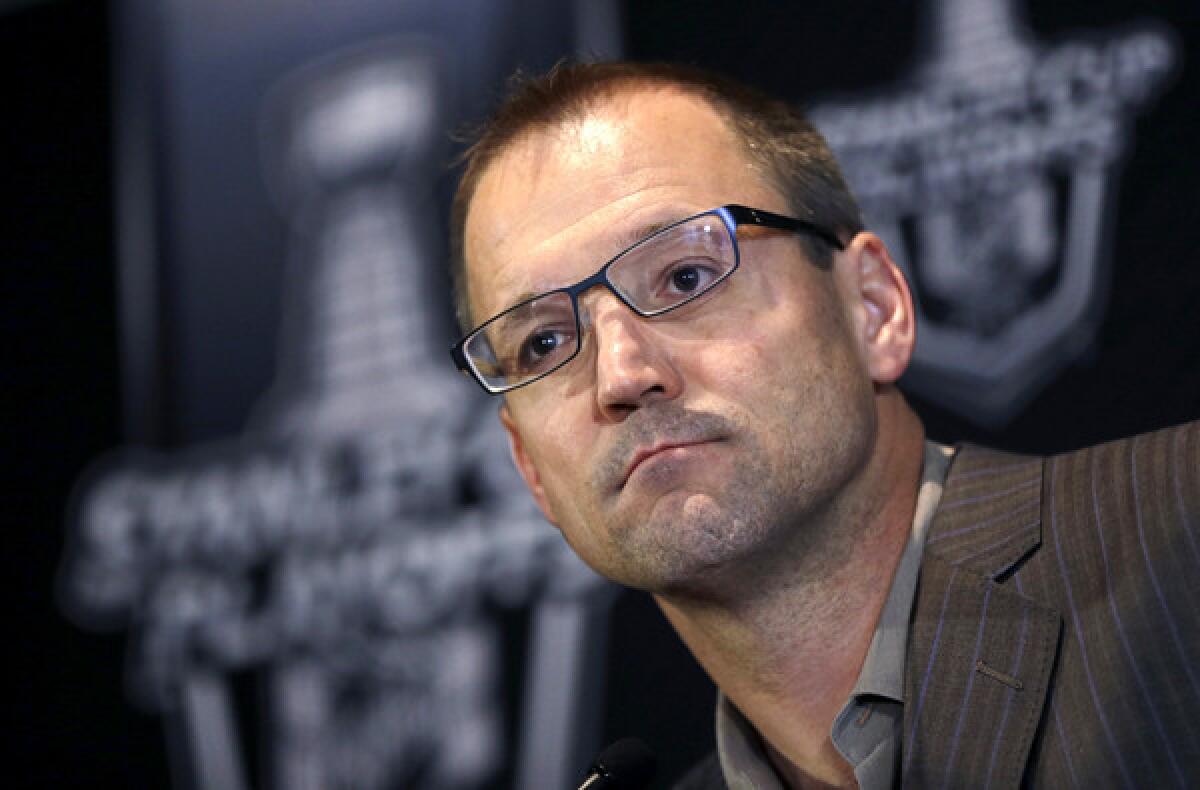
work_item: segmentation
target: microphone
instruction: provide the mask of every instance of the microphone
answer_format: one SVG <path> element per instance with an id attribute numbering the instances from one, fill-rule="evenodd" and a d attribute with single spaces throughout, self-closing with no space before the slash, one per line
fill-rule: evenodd
<path id="1" fill-rule="evenodd" d="M 627 737 L 619 740 L 603 749 L 596 758 L 590 768 L 587 777 L 577 790 L 643 790 L 653 777 L 656 769 L 656 759 L 652 751 L 641 741 L 635 738 Z"/>

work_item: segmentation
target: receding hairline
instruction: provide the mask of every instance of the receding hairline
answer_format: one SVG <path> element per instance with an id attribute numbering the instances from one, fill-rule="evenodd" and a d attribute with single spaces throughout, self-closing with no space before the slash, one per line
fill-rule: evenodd
<path id="1" fill-rule="evenodd" d="M 721 120 L 730 134 L 736 137 L 737 131 L 732 109 L 724 99 L 699 85 L 672 81 L 663 76 L 630 75 L 603 81 L 551 112 L 528 120 L 519 127 L 488 141 L 486 155 L 479 162 L 481 174 L 495 160 L 533 138 L 542 137 L 553 139 L 558 131 L 578 125 L 595 116 L 614 110 L 617 114 L 628 112 L 630 103 L 637 97 L 657 93 L 695 99 L 713 111 Z"/>

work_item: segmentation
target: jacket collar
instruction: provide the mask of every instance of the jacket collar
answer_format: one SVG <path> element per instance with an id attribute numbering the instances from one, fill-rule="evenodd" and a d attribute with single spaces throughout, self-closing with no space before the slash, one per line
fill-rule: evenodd
<path id="1" fill-rule="evenodd" d="M 926 544 L 906 657 L 904 727 L 902 733 L 901 766 L 904 786 L 1017 787 L 1020 781 L 1040 719 L 1056 659 L 1062 619 L 1057 612 L 1023 597 L 1004 583 L 1016 570 L 1020 561 L 1041 545 L 1042 460 L 964 446 L 956 455 Z"/>
<path id="2" fill-rule="evenodd" d="M 1041 545 L 1041 509 L 1043 486 L 1043 458 L 1013 455 L 969 445 L 959 448 L 947 477 L 942 499 L 934 519 L 926 545 L 926 554 L 935 554 L 953 566 L 960 566 L 991 579 L 1001 579 L 1017 562 Z"/>

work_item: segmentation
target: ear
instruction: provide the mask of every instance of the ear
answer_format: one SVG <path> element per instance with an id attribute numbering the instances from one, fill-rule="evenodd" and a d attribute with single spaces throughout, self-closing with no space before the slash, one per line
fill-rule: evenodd
<path id="1" fill-rule="evenodd" d="M 535 501 L 547 520 L 557 527 L 558 523 L 554 515 L 537 470 L 526 450 L 521 437 L 506 403 L 500 407 L 499 418 L 508 437 L 511 454 L 515 465 L 528 487 Z"/>
<path id="2" fill-rule="evenodd" d="M 846 250 L 850 287 L 854 290 L 849 302 L 857 336 L 871 379 L 878 383 L 891 383 L 897 380 L 908 366 L 915 345 L 916 328 L 912 294 L 906 279 L 880 238 L 873 233 L 861 232 L 854 238 Z"/>

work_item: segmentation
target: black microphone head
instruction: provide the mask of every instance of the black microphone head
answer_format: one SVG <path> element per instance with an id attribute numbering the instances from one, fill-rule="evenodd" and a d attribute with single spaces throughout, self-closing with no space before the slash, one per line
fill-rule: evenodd
<path id="1" fill-rule="evenodd" d="M 591 770 L 602 775 L 608 780 L 604 787 L 620 788 L 624 790 L 640 790 L 646 786 L 654 776 L 656 768 L 656 757 L 646 744 L 637 738 L 627 737 L 615 742 L 602 750 L 595 760 Z"/>

